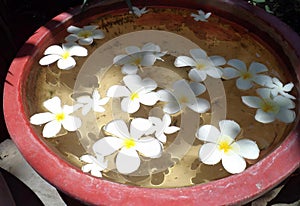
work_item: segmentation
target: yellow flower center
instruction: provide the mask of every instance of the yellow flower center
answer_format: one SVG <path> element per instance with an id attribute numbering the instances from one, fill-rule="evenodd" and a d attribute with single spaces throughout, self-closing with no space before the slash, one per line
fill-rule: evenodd
<path id="1" fill-rule="evenodd" d="M 137 92 L 133 92 L 130 97 L 131 102 L 132 101 L 138 98 L 139 98 L 139 94 Z"/>
<path id="2" fill-rule="evenodd" d="M 278 113 L 279 109 L 279 106 L 273 102 L 265 100 L 262 104 L 261 107 L 262 110 L 267 113 Z"/>
<path id="3" fill-rule="evenodd" d="M 179 102 L 182 104 L 184 104 L 188 103 L 188 98 L 185 96 L 183 96 L 179 98 Z"/>
<path id="4" fill-rule="evenodd" d="M 140 65 L 141 63 L 141 58 L 136 58 L 133 63 L 136 65 Z"/>
<path id="5" fill-rule="evenodd" d="M 230 150 L 232 149 L 232 148 L 229 141 L 224 140 L 220 142 L 219 143 L 219 150 L 221 150 L 225 153 L 226 153 Z"/>
<path id="6" fill-rule="evenodd" d="M 126 138 L 123 143 L 124 147 L 128 149 L 129 149 L 135 146 L 136 144 L 135 140 L 132 138 Z"/>
<path id="7" fill-rule="evenodd" d="M 83 30 L 81 31 L 77 34 L 77 35 L 82 38 L 87 38 L 91 36 L 92 36 L 92 32 L 88 30 Z"/>
<path id="8" fill-rule="evenodd" d="M 246 73 L 242 73 L 241 77 L 244 79 L 248 79 L 252 78 L 252 74 L 248 72 L 244 72 Z"/>
<path id="9" fill-rule="evenodd" d="M 200 70 L 205 68 L 206 66 L 206 65 L 202 63 L 198 63 L 196 66 L 197 69 Z"/>
<path id="10" fill-rule="evenodd" d="M 63 59 L 68 59 L 66 58 L 70 57 L 70 53 L 67 51 L 66 51 L 61 55 Z"/>
<path id="11" fill-rule="evenodd" d="M 61 120 L 62 122 L 65 118 L 65 114 L 63 113 L 58 113 L 60 114 L 56 114 L 55 119 L 60 122 Z"/>

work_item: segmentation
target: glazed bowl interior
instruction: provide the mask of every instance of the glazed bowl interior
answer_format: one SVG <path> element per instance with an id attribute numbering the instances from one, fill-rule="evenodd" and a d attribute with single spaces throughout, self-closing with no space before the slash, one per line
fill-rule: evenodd
<path id="1" fill-rule="evenodd" d="M 139 18 L 129 13 L 125 3 L 118 1 L 105 1 L 91 6 L 81 13 L 80 7 L 58 16 L 42 27 L 26 42 L 11 65 L 6 81 L 4 93 L 4 106 L 5 118 L 10 135 L 26 159 L 38 173 L 59 189 L 89 204 L 115 205 L 119 204 L 150 205 L 154 203 L 183 205 L 210 204 L 239 204 L 247 202 L 266 192 L 278 184 L 299 167 L 300 161 L 299 120 L 300 38 L 284 24 L 274 17 L 242 1 L 235 0 L 227 1 L 171 1 L 132 2 L 139 7 L 145 6 L 151 10 L 145 15 Z M 30 125 L 29 119 L 35 113 L 43 110 L 43 101 L 56 95 L 69 103 L 74 97 L 70 93 L 77 94 L 87 92 L 81 87 L 97 88 L 101 78 L 101 90 L 121 81 L 123 76 L 117 76 L 110 60 L 120 51 L 120 47 L 124 48 L 135 43 L 140 46 L 148 42 L 154 42 L 170 52 L 156 67 L 149 68 L 147 75 L 158 81 L 159 85 L 165 86 L 174 73 L 168 73 L 175 58 L 181 55 L 188 55 L 190 49 L 201 47 L 210 55 L 222 55 L 226 60 L 238 58 L 246 62 L 256 61 L 265 63 L 271 69 L 270 74 L 280 77 L 286 82 L 294 82 L 292 95 L 296 96 L 295 105 L 296 116 L 294 122 L 288 125 L 280 122 L 270 125 L 251 123 L 254 128 L 250 136 L 261 135 L 266 138 L 253 139 L 262 151 L 257 161 L 248 161 L 249 167 L 241 174 L 230 175 L 220 164 L 213 169 L 209 166 L 200 165 L 198 157 L 199 142 L 192 143 L 192 153 L 198 153 L 190 158 L 185 158 L 185 164 L 149 177 L 143 175 L 127 176 L 110 172 L 103 178 L 97 178 L 81 171 L 82 163 L 79 157 L 93 150 L 92 146 L 106 121 L 111 120 L 120 114 L 117 109 L 105 115 L 93 116 L 91 121 L 100 122 L 96 129 L 89 124 L 78 132 L 71 133 L 65 138 L 63 133 L 57 138 L 48 139 L 41 136 L 43 127 Z M 67 29 L 70 25 L 82 26 L 96 23 L 105 33 L 107 39 L 96 41 L 88 50 L 90 55 L 85 59 L 76 59 L 76 68 L 62 72 L 53 66 L 43 67 L 38 63 L 49 45 L 60 44 L 68 34 Z M 216 122 L 225 118 L 236 119 L 240 114 L 241 109 L 236 108 L 241 95 L 237 96 L 234 81 L 225 83 L 224 90 L 232 90 L 226 94 L 231 104 L 223 100 L 228 108 L 219 110 L 216 105 L 211 108 L 213 112 L 209 115 L 204 115 L 194 124 Z M 208 22 L 194 22 L 190 14 L 198 9 L 209 11 L 213 14 Z M 250 116 L 245 115 L 254 112 L 249 108 L 239 122 L 242 126 L 248 124 Z M 218 93 L 218 88 L 214 87 L 206 94 L 206 98 L 212 98 L 214 93 Z M 175 74 L 185 77 L 188 70 L 183 70 Z M 184 122 L 184 117 L 174 116 L 177 122 Z M 150 111 L 145 108 L 144 112 L 128 118 L 141 116 Z M 166 157 L 174 165 L 179 160 Z M 206 82 L 206 86 L 217 82 Z M 167 72 L 156 74 L 157 70 Z M 104 72 L 100 68 L 110 68 Z M 101 96 L 106 94 L 100 91 Z"/>

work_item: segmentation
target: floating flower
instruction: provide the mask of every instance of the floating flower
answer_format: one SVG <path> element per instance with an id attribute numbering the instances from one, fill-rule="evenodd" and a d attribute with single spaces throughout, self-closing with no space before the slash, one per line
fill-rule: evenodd
<path id="1" fill-rule="evenodd" d="M 177 67 L 184 67 L 189 66 L 193 68 L 189 71 L 189 77 L 192 81 L 196 82 L 200 82 L 205 80 L 207 76 L 208 75 L 214 78 L 221 78 L 222 76 L 222 72 L 219 66 L 224 65 L 226 62 L 224 58 L 220 56 L 214 56 L 208 57 L 205 51 L 199 48 L 200 49 L 194 49 L 190 50 L 190 55 L 191 53 L 192 58 L 187 56 L 180 56 L 175 59 L 174 65 Z"/>
<path id="2" fill-rule="evenodd" d="M 180 130 L 180 128 L 175 126 L 170 126 L 171 124 L 171 119 L 170 115 L 166 114 L 165 114 L 162 119 L 152 116 L 148 118 L 153 125 L 145 134 L 147 135 L 155 133 L 155 136 L 160 142 L 165 143 L 166 143 L 167 138 L 165 134 L 172 134 Z"/>
<path id="3" fill-rule="evenodd" d="M 204 11 L 200 10 L 198 10 L 198 14 L 196 14 L 192 13 L 191 16 L 194 17 L 194 20 L 197 21 L 207 22 L 207 20 L 211 15 L 212 13 L 211 12 L 205 13 Z"/>
<path id="4" fill-rule="evenodd" d="M 103 156 L 107 156 L 112 154 L 118 151 L 115 161 L 117 170 L 123 174 L 127 174 L 131 173 L 135 171 L 139 168 L 140 164 L 140 159 L 139 155 L 151 158 L 159 158 L 162 152 L 162 148 L 160 142 L 156 139 L 152 137 L 148 136 L 143 136 L 145 133 L 152 125 L 150 121 L 146 119 L 140 118 L 136 118 L 131 121 L 130 128 L 130 133 L 126 124 L 123 120 L 114 120 L 108 123 L 103 129 L 112 136 L 106 136 L 94 143 L 93 148 L 95 153 Z"/>
<path id="5" fill-rule="evenodd" d="M 186 81 L 187 80 L 182 79 L 177 81 L 173 84 L 173 90 L 172 92 L 165 90 L 160 90 L 157 92 L 159 96 L 160 101 L 167 102 L 163 109 L 164 112 L 170 114 L 174 114 L 187 107 L 194 111 L 198 113 L 203 113 L 209 110 L 210 106 L 209 102 L 206 100 L 201 98 L 197 98 L 194 93 L 191 89 L 189 85 Z"/>
<path id="6" fill-rule="evenodd" d="M 255 119 L 260 122 L 264 123 L 268 123 L 272 122 L 276 119 L 277 119 L 285 123 L 289 123 L 293 122 L 296 116 L 294 111 L 290 110 L 295 108 L 295 104 L 292 100 L 287 98 L 280 95 L 279 96 L 271 97 L 270 92 L 269 92 L 262 88 L 263 89 L 257 89 L 257 93 L 261 96 L 260 97 L 254 96 L 242 96 L 242 99 L 243 103 L 252 108 L 257 108 Z"/>
<path id="7" fill-rule="evenodd" d="M 104 31 L 99 30 L 97 25 L 90 25 L 86 26 L 83 26 L 85 27 L 81 28 L 74 26 L 69 26 L 66 30 L 70 33 L 72 33 L 66 37 L 65 40 L 68 42 L 74 42 L 78 40 L 78 43 L 82 45 L 88 45 L 92 44 L 94 39 L 103 39 L 105 36 L 103 32 Z"/>
<path id="8" fill-rule="evenodd" d="M 69 43 L 62 44 L 62 47 L 61 47 L 57 45 L 53 45 L 47 48 L 44 53 L 44 57 L 40 59 L 39 63 L 44 66 L 44 65 L 48 65 L 53 63 L 58 60 L 57 64 L 58 68 L 63 70 L 67 70 L 71 69 L 75 67 L 76 63 L 75 59 L 71 56 L 81 56 L 79 57 L 87 56 L 88 52 L 84 47 L 80 46 L 73 42 L 69 42 Z"/>
<path id="9" fill-rule="evenodd" d="M 195 95 L 195 96 L 199 96 L 200 95 L 206 91 L 206 88 L 202 83 L 192 82 L 190 83 L 189 84 L 190 88 L 191 88 Z"/>
<path id="10" fill-rule="evenodd" d="M 294 84 L 292 82 L 285 85 L 281 82 L 280 81 L 278 78 L 274 77 L 271 82 L 268 82 L 265 86 L 269 88 L 264 88 L 264 89 L 269 91 L 272 95 L 274 97 L 278 95 L 279 94 L 287 98 L 292 99 L 296 99 L 295 97 L 287 93 L 291 91 L 294 86 Z"/>
<path id="11" fill-rule="evenodd" d="M 149 11 L 145 9 L 147 8 L 145 7 L 141 9 L 140 9 L 137 7 L 133 6 L 132 8 L 133 12 L 136 16 L 141 17 L 142 15 L 147 13 Z M 132 11 L 128 12 L 131 13 L 132 13 Z"/>
<path id="12" fill-rule="evenodd" d="M 104 157 L 96 154 L 97 158 L 91 155 L 84 155 L 80 157 L 80 160 L 86 163 L 88 163 L 81 167 L 81 169 L 82 171 L 88 173 L 86 172 L 91 172 L 91 175 L 98 177 L 102 177 L 102 173 L 101 172 L 107 168 L 107 161 L 104 162 Z"/>
<path id="13" fill-rule="evenodd" d="M 263 64 L 256 62 L 252 62 L 249 67 L 248 71 L 246 65 L 243 61 L 236 59 L 230 59 L 227 64 L 235 68 L 228 67 L 223 69 L 223 78 L 226 79 L 230 79 L 234 78 L 239 77 L 236 82 L 237 89 L 238 88 L 242 90 L 246 90 L 250 89 L 253 85 L 253 81 L 254 82 L 262 86 L 266 85 L 267 83 L 271 81 L 271 79 L 268 75 L 258 74 L 260 73 L 268 71 L 267 67 Z"/>
<path id="14" fill-rule="evenodd" d="M 223 120 L 219 122 L 219 129 L 211 125 L 204 125 L 199 128 L 196 134 L 197 138 L 205 142 L 201 147 L 199 151 L 199 157 L 202 162 L 209 165 L 214 165 L 222 161 L 222 164 L 226 171 L 233 174 L 238 173 L 244 171 L 246 167 L 246 163 L 244 158 L 251 159 L 257 159 L 259 155 L 259 149 L 257 145 L 254 141 L 247 139 L 243 139 L 236 141 L 234 140 L 240 132 L 240 127 L 235 121 L 227 120 Z"/>
<path id="15" fill-rule="evenodd" d="M 94 90 L 91 97 L 87 95 L 83 96 L 77 98 L 77 102 L 81 104 L 82 104 L 82 114 L 85 115 L 92 109 L 96 112 L 103 112 L 106 110 L 103 108 L 103 104 L 104 105 L 109 101 L 109 97 L 105 97 L 101 99 L 101 97 L 98 91 L 96 90 Z"/>
<path id="16" fill-rule="evenodd" d="M 116 85 L 115 85 L 109 88 L 107 92 L 107 96 L 110 97 L 124 97 L 121 102 L 121 107 L 123 111 L 130 113 L 134 113 L 139 110 L 141 104 L 149 106 L 153 106 L 159 100 L 158 96 L 156 92 L 152 92 L 157 88 L 157 83 L 153 80 L 149 78 L 147 78 L 141 79 L 141 77 L 137 75 L 128 75 L 123 78 L 124 85 L 126 86 Z"/>
<path id="17" fill-rule="evenodd" d="M 81 122 L 80 118 L 69 115 L 70 114 L 75 110 L 72 106 L 65 105 L 61 108 L 61 101 L 59 97 L 56 96 L 44 102 L 43 105 L 46 109 L 50 111 L 50 112 L 39 113 L 34 115 L 30 117 L 30 123 L 34 125 L 39 125 L 47 123 L 44 127 L 42 133 L 44 137 L 48 138 L 55 137 L 61 129 L 61 126 L 68 131 L 76 131 L 81 126 Z"/>
<path id="18" fill-rule="evenodd" d="M 119 65 L 123 65 L 121 69 L 123 74 L 136 74 L 139 68 L 150 66 L 154 64 L 156 60 L 163 60 L 161 57 L 165 55 L 168 52 L 161 52 L 161 50 L 159 46 L 154 44 L 150 42 L 150 43 L 145 44 L 141 49 L 139 47 L 133 46 L 126 47 L 125 50 L 127 54 L 125 55 L 119 55 L 114 58 L 113 63 Z"/>

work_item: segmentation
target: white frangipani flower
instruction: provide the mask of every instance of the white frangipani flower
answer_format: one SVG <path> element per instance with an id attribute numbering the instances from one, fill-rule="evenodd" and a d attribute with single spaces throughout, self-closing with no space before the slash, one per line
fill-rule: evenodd
<path id="1" fill-rule="evenodd" d="M 209 165 L 214 165 L 222 161 L 222 164 L 226 171 L 233 174 L 239 173 L 245 170 L 246 166 L 246 162 L 243 158 L 250 159 L 257 159 L 259 155 L 259 149 L 257 145 L 254 141 L 247 139 L 242 139 L 235 142 L 235 138 L 236 138 L 240 132 L 240 127 L 235 121 L 229 120 L 223 120 L 219 122 L 219 129 L 212 125 L 204 125 L 200 127 L 196 133 L 196 137 L 201 140 L 205 142 L 201 147 L 199 151 L 199 157 L 202 162 Z"/>
<path id="2" fill-rule="evenodd" d="M 172 92 L 165 90 L 160 90 L 157 92 L 159 96 L 160 101 L 167 102 L 163 109 L 164 112 L 170 114 L 174 114 L 184 109 L 187 107 L 194 111 L 198 113 L 203 113 L 209 110 L 210 106 L 209 102 L 206 100 L 201 98 L 197 98 L 194 93 L 190 86 L 186 81 L 187 80 L 182 79 L 177 81 L 173 84 L 173 90 Z"/>
<path id="3" fill-rule="evenodd" d="M 71 42 L 63 44 L 61 48 L 59 45 L 53 45 L 47 48 L 44 53 L 44 57 L 40 59 L 39 64 L 43 66 L 52 64 L 53 63 L 57 61 L 57 65 L 59 69 L 66 70 L 68 70 L 74 68 L 76 64 L 76 60 L 72 57 L 75 56 L 83 57 L 88 55 L 88 53 L 87 49 L 75 43 Z"/>
<path id="4" fill-rule="evenodd" d="M 212 13 L 211 12 L 205 13 L 204 11 L 200 10 L 198 10 L 198 14 L 196 14 L 192 13 L 191 16 L 194 17 L 194 20 L 197 21 L 207 22 L 207 20 L 211 15 Z"/>
<path id="5" fill-rule="evenodd" d="M 42 135 L 47 138 L 55 137 L 59 132 L 61 130 L 61 126 L 68 131 L 76 131 L 81 126 L 81 122 L 80 118 L 69 115 L 75 110 L 72 106 L 65 105 L 61 108 L 61 101 L 59 97 L 56 96 L 46 101 L 42 104 L 49 112 L 40 113 L 36 114 L 30 117 L 30 123 L 34 125 L 39 125 L 47 123 L 44 127 L 43 130 Z"/>
<path id="6" fill-rule="evenodd" d="M 76 99 L 78 103 L 82 104 L 82 114 L 85 115 L 92 109 L 96 112 L 103 112 L 106 110 L 102 107 L 109 101 L 109 97 L 105 97 L 101 99 L 101 97 L 98 91 L 96 90 L 94 90 L 91 98 L 89 95 L 81 96 Z"/>
<path id="7" fill-rule="evenodd" d="M 142 15 L 147 13 L 149 11 L 145 9 L 147 8 L 145 7 L 141 9 L 140 9 L 137 7 L 133 6 L 132 8 L 133 12 L 137 17 L 141 17 Z M 129 11 L 129 13 L 132 13 L 132 11 Z"/>
<path id="8" fill-rule="evenodd" d="M 268 75 L 258 74 L 260 73 L 268 71 L 268 68 L 263 64 L 256 62 L 252 62 L 249 67 L 248 71 L 246 65 L 243 61 L 236 59 L 230 59 L 227 64 L 233 67 L 227 67 L 223 69 L 223 78 L 226 79 L 230 79 L 234 78 L 239 77 L 236 82 L 237 89 L 238 88 L 242 90 L 246 90 L 250 89 L 253 85 L 253 81 L 254 82 L 262 86 L 266 85 L 267 83 L 271 82 L 271 77 L 267 76 Z"/>
<path id="9" fill-rule="evenodd" d="M 112 136 L 106 136 L 94 143 L 93 148 L 94 152 L 102 156 L 107 156 L 112 154 L 118 151 L 115 161 L 117 170 L 123 174 L 127 174 L 131 173 L 135 171 L 139 168 L 141 161 L 139 155 L 151 158 L 157 158 L 161 156 L 162 150 L 161 143 L 155 138 L 148 136 L 143 136 L 145 133 L 152 125 L 150 121 L 146 119 L 140 118 L 136 118 L 131 121 L 130 128 L 130 132 L 126 124 L 123 120 L 114 120 L 108 123 L 103 129 Z"/>
<path id="10" fill-rule="evenodd" d="M 189 77 L 192 81 L 197 82 L 201 82 L 205 80 L 207 76 L 208 75 L 214 78 L 221 78 L 222 76 L 222 70 L 218 67 L 225 64 L 226 62 L 224 58 L 220 56 L 214 56 L 208 57 L 205 51 L 199 48 L 200 49 L 194 49 L 190 50 L 190 55 L 191 53 L 192 58 L 187 56 L 180 56 L 175 59 L 174 65 L 177 67 L 184 67 L 189 66 L 193 68 L 189 71 Z"/>
<path id="11" fill-rule="evenodd" d="M 265 86 L 269 88 L 263 88 L 266 90 L 270 91 L 270 92 L 274 98 L 276 96 L 279 94 L 287 98 L 292 99 L 296 99 L 295 97 L 287 93 L 289 92 L 293 89 L 294 85 L 292 82 L 288 83 L 289 84 L 283 85 L 283 84 L 278 78 L 274 77 L 273 79 L 272 77 L 272 82 L 268 82 Z"/>
<path id="12" fill-rule="evenodd" d="M 103 39 L 105 36 L 103 32 L 104 31 L 99 30 L 97 25 L 89 25 L 87 26 L 83 26 L 85 27 L 81 28 L 74 26 L 69 26 L 67 29 L 67 30 L 70 34 L 64 39 L 68 42 L 74 42 L 78 40 L 78 43 L 81 45 L 88 45 L 92 44 L 94 39 Z"/>
<path id="13" fill-rule="evenodd" d="M 80 157 L 80 160 L 88 164 L 83 165 L 81 168 L 82 171 L 87 173 L 88 172 L 92 173 L 90 174 L 96 177 L 102 177 L 102 173 L 101 172 L 107 168 L 107 161 L 104 162 L 104 157 L 100 155 L 96 155 L 96 159 L 94 156 L 90 155 L 87 154 Z"/>
<path id="14" fill-rule="evenodd" d="M 180 130 L 180 128 L 175 126 L 170 126 L 171 122 L 171 118 L 170 115 L 166 114 L 165 114 L 162 119 L 161 119 L 157 117 L 151 116 L 148 118 L 153 125 L 145 134 L 148 135 L 155 133 L 155 136 L 160 142 L 165 143 L 166 143 L 167 138 L 165 134 L 172 134 Z"/>
<path id="15" fill-rule="evenodd" d="M 121 69 L 122 73 L 125 74 L 136 74 L 139 68 L 150 66 L 154 64 L 156 60 L 159 60 L 164 61 L 161 57 L 165 55 L 167 52 L 161 52 L 161 50 L 159 46 L 150 42 L 148 43 L 147 43 L 141 48 L 134 46 L 130 46 L 125 48 L 125 50 L 127 54 L 123 55 L 118 55 L 114 58 L 113 63 L 119 65 L 123 65 Z"/>
<path id="16" fill-rule="evenodd" d="M 112 86 L 108 89 L 107 94 L 108 97 L 123 97 L 122 101 L 121 102 L 121 107 L 123 111 L 130 113 L 134 113 L 139 110 L 141 104 L 149 106 L 153 106 L 159 99 L 158 95 L 156 92 L 152 92 L 157 88 L 157 83 L 153 80 L 149 78 L 145 78 L 143 79 L 138 75 L 128 75 L 123 78 L 124 85 L 126 86 L 116 85 Z"/>
<path id="17" fill-rule="evenodd" d="M 256 108 L 257 109 L 255 117 L 256 120 L 263 123 L 268 123 L 272 122 L 276 119 L 277 119 L 285 123 L 289 123 L 293 122 L 296 116 L 295 112 L 291 109 L 295 109 L 295 103 L 290 99 L 280 95 L 273 97 L 271 96 L 269 91 L 267 91 L 263 88 L 259 89 L 257 89 L 257 93 L 261 96 L 260 97 L 254 96 L 242 96 L 242 99 L 243 103 L 252 108 Z"/>

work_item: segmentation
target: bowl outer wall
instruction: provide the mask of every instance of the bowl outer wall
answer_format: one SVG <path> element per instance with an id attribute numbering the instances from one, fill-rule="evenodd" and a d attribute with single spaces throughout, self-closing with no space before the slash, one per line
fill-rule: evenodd
<path id="1" fill-rule="evenodd" d="M 281 145 L 263 159 L 243 172 L 239 174 L 204 184 L 188 187 L 179 188 L 159 189 L 143 188 L 120 184 L 93 177 L 83 172 L 62 159 L 41 140 L 32 128 L 26 115 L 23 103 L 25 98 L 24 89 L 24 85 L 32 63 L 32 56 L 37 55 L 39 49 L 48 46 L 46 39 L 51 37 L 51 31 L 63 26 L 70 25 L 73 23 L 73 18 L 81 11 L 77 8 L 67 13 L 63 13 L 54 18 L 46 27 L 41 27 L 26 43 L 21 49 L 11 65 L 6 80 L 4 91 L 4 115 L 8 130 L 13 140 L 25 158 L 34 169 L 49 182 L 59 189 L 70 195 L 87 203 L 97 205 L 190 205 L 222 205 L 239 204 L 247 202 L 271 189 L 283 180 L 299 167 L 300 163 L 300 131 L 299 116 L 295 127 Z M 299 82 L 300 66 L 300 38 L 287 26 L 276 18 L 266 13 L 262 10 L 247 4 L 246 2 L 237 0 L 229 0 L 225 1 L 211 1 L 213 6 L 220 4 L 229 6 L 224 8 L 229 12 L 228 8 L 245 10 L 245 12 L 251 12 L 258 19 L 265 22 L 266 26 L 275 30 L 280 37 L 284 39 L 293 55 L 293 66 Z M 185 1 L 177 1 L 176 4 L 181 5 L 185 5 Z M 150 1 L 151 4 L 160 4 L 159 1 Z M 299 98 L 299 83 L 296 86 Z M 29 45 L 35 45 L 39 48 L 34 48 Z M 163 1 L 167 4 L 171 1 Z M 207 4 L 204 0 L 201 4 Z M 94 9 L 98 6 L 94 4 Z M 299 107 L 297 112 L 299 115 Z"/>

